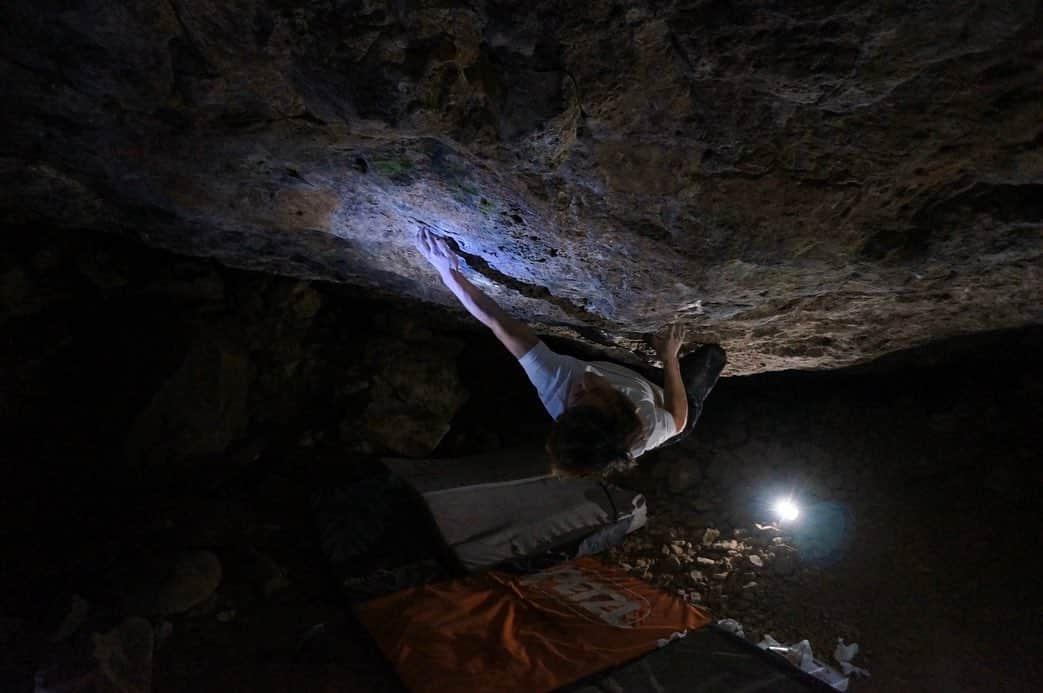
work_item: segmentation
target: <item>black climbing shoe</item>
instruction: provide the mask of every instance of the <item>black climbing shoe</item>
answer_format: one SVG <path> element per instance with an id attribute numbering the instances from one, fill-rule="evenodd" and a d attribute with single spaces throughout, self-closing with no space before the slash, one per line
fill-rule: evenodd
<path id="1" fill-rule="evenodd" d="M 716 344 L 705 344 L 681 359 L 680 368 L 688 399 L 701 405 L 709 395 L 717 381 L 727 361 L 726 354 L 723 348 Z"/>
<path id="2" fill-rule="evenodd" d="M 680 368 L 688 402 L 688 417 L 684 430 L 668 440 L 660 448 L 681 442 L 690 435 L 701 414 L 703 404 L 715 385 L 727 361 L 726 354 L 723 348 L 716 344 L 706 344 L 680 359 Z"/>

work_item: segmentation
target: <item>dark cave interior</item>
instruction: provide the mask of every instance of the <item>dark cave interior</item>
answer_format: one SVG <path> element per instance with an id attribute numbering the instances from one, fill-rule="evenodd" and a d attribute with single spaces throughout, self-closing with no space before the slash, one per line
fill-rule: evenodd
<path id="1" fill-rule="evenodd" d="M 108 632 L 131 616 L 152 627 L 151 690 L 390 690 L 397 684 L 352 618 L 320 551 L 308 501 L 318 487 L 368 475 L 381 455 L 456 456 L 497 450 L 543 438 L 550 423 L 520 369 L 489 335 L 453 318 L 433 316 L 421 305 L 344 288 L 224 268 L 211 261 L 175 256 L 110 235 L 36 229 L 3 252 L 3 408 L 5 446 L 3 598 L 0 607 L 4 690 L 33 690 L 33 672 L 47 672 L 35 690 L 67 690 L 87 634 Z M 1039 599 L 1032 567 L 1039 548 L 1038 513 L 1043 331 L 1030 328 L 929 344 L 855 369 L 725 378 L 714 392 L 694 436 L 682 445 L 652 453 L 617 482 L 647 495 L 650 524 L 604 556 L 724 617 L 739 618 L 751 634 L 769 632 L 780 640 L 806 638 L 825 650 L 839 637 L 860 642 L 873 678 L 856 682 L 854 690 L 1030 690 L 1038 679 Z M 835 503 L 853 520 L 841 542 L 816 556 L 811 536 L 794 536 L 802 561 L 791 573 L 758 575 L 758 588 L 709 590 L 683 582 L 687 568 L 662 560 L 660 549 L 713 528 L 727 536 L 766 520 L 760 496 L 774 484 L 798 490 L 805 500 Z M 216 583 L 172 607 L 161 586 L 178 564 L 202 554 L 218 561 Z M 391 540 L 407 542 L 416 529 L 405 516 Z M 53 641 L 74 612 L 74 630 Z"/>
<path id="2" fill-rule="evenodd" d="M 1018 692 L 1042 690 L 1043 603 L 1038 590 L 1043 433 L 1043 4 L 1038 0 L 862 1 L 558 0 L 6 0 L 0 4 L 0 447 L 0 690 L 21 693 L 148 693 L 152 691 L 376 691 L 480 688 L 445 684 L 430 665 L 410 680 L 361 613 L 362 595 L 413 598 L 468 581 L 541 579 L 588 547 L 601 574 L 684 615 L 627 661 L 642 668 L 662 652 L 693 663 L 689 643 L 728 624 L 764 664 L 767 635 L 829 661 L 839 642 L 859 644 L 851 692 Z M 465 280 L 559 352 L 641 368 L 659 356 L 650 338 L 673 326 L 688 331 L 683 352 L 720 344 L 728 360 L 693 435 L 603 479 L 547 477 L 549 417 L 517 361 L 466 314 L 452 283 L 416 245 L 427 233 L 447 245 Z M 485 498 L 484 514 L 444 500 L 488 546 L 511 549 L 467 572 L 431 501 L 393 465 L 412 463 L 446 484 L 462 459 L 496 477 L 528 446 L 535 476 L 458 485 Z M 516 682 L 552 660 L 485 644 L 472 651 L 510 662 L 484 690 L 687 693 L 695 683 L 620 685 L 622 668 L 579 671 L 529 687 Z M 523 543 L 530 514 L 573 544 Z M 778 688 L 734 685 L 712 675 L 698 681 L 701 693 Z M 796 520 L 778 520 L 771 507 L 782 496 L 800 504 Z M 473 672 L 448 646 L 444 673 Z M 407 607 L 388 622 L 417 626 Z M 550 508 L 566 487 L 580 500 Z"/>

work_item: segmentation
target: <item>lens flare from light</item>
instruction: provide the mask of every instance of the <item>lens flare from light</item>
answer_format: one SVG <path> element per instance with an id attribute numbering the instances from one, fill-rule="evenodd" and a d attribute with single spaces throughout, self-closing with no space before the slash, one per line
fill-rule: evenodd
<path id="1" fill-rule="evenodd" d="M 773 509 L 781 522 L 791 522 L 795 520 L 799 517 L 800 511 L 795 502 L 790 498 L 780 498 L 774 504 Z"/>

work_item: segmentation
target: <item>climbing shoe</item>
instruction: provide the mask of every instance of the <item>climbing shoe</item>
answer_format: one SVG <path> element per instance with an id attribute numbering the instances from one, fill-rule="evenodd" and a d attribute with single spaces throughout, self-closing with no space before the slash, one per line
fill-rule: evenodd
<path id="1" fill-rule="evenodd" d="M 680 368 L 688 399 L 701 404 L 707 398 L 717 381 L 727 361 L 726 354 L 723 348 L 716 344 L 705 344 L 681 359 Z"/>
<path id="2" fill-rule="evenodd" d="M 701 414 L 703 404 L 715 385 L 727 361 L 726 354 L 723 348 L 716 344 L 706 344 L 680 359 L 680 368 L 689 406 L 686 426 L 683 431 L 666 441 L 661 447 L 672 445 L 680 442 L 690 435 Z"/>

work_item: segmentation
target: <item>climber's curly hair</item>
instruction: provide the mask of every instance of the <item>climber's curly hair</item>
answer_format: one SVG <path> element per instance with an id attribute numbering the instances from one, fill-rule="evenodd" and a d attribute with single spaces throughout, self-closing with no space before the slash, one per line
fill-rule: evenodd
<path id="1" fill-rule="evenodd" d="M 552 428 L 547 444 L 556 472 L 561 476 L 571 477 L 605 473 L 616 468 L 624 468 L 632 464 L 630 450 L 643 434 L 643 427 L 631 400 L 617 390 L 614 395 L 606 399 L 602 406 L 580 405 L 565 410 L 559 417 Z"/>

